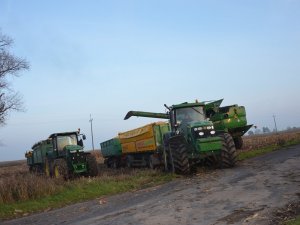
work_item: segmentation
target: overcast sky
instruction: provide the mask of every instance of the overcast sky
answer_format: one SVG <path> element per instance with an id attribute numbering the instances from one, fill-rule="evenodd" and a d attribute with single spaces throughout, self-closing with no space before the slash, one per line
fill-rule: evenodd
<path id="1" fill-rule="evenodd" d="M 22 72 L 20 77 L 11 79 L 13 89 L 19 91 L 23 96 L 26 108 L 25 112 L 11 114 L 5 127 L 0 127 L 0 161 L 7 160 L 24 159 L 24 152 L 30 149 L 35 142 L 48 137 L 51 133 L 76 130 L 80 127 L 87 136 L 86 149 L 91 149 L 91 137 L 89 115 L 93 116 L 94 139 L 95 147 L 99 149 L 99 143 L 115 136 L 120 132 L 155 121 L 155 119 L 135 118 L 123 121 L 125 114 L 130 110 L 138 110 L 164 112 L 163 103 L 170 105 L 198 99 L 198 101 L 224 99 L 223 105 L 237 104 L 246 106 L 249 123 L 257 125 L 260 129 L 266 125 L 273 131 L 274 125 L 272 114 L 276 115 L 278 129 L 284 129 L 290 126 L 300 126 L 300 0 L 273 0 L 225 1 L 221 0 L 199 1 L 154 0 L 118 1 L 64 1 L 0 0 L 0 27 L 2 32 L 14 39 L 14 45 L 11 51 L 18 57 L 26 58 L 30 62 L 31 70 Z"/>

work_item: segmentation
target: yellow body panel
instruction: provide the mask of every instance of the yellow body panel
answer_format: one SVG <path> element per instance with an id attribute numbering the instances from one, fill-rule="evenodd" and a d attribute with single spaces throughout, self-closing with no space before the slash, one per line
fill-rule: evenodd
<path id="1" fill-rule="evenodd" d="M 156 150 L 157 147 L 156 144 L 154 137 L 151 138 L 139 141 L 136 142 L 136 151 L 139 152 L 148 151 L 152 151 Z"/>
<path id="2" fill-rule="evenodd" d="M 153 125 L 155 124 L 151 124 L 135 129 L 123 133 L 119 133 L 119 137 L 121 144 L 130 142 L 134 142 L 140 140 L 142 140 L 148 138 L 153 137 Z"/>
<path id="3" fill-rule="evenodd" d="M 122 147 L 122 153 L 136 153 L 156 150 L 157 146 L 156 144 L 154 127 L 157 125 L 162 124 L 159 122 L 157 123 L 152 123 L 145 126 L 121 133 L 120 132 L 118 136 Z"/>
<path id="4" fill-rule="evenodd" d="M 131 142 L 127 143 L 121 144 L 122 148 L 122 152 L 125 153 L 135 153 L 136 151 L 135 143 L 134 142 Z"/>

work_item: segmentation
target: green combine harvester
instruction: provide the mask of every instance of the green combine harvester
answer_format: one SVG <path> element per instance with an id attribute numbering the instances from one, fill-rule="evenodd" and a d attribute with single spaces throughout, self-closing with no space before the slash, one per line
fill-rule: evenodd
<path id="1" fill-rule="evenodd" d="M 25 157 L 27 158 L 27 164 L 29 167 L 30 172 L 35 172 L 47 175 L 46 176 L 59 178 L 60 177 L 67 179 L 79 175 L 94 176 L 98 176 L 98 169 L 96 160 L 94 156 L 87 152 L 84 152 L 83 147 L 83 140 L 85 140 L 85 135 L 79 133 L 79 132 L 75 131 L 73 132 L 55 133 L 50 135 L 48 139 L 40 141 L 32 146 L 32 150 L 25 153 Z"/>
<path id="2" fill-rule="evenodd" d="M 179 174 L 189 174 L 196 165 L 203 162 L 208 165 L 216 167 L 227 168 L 235 166 L 237 158 L 236 149 L 241 149 L 243 144 L 242 137 L 253 125 L 247 125 L 245 106 L 235 105 L 220 107 L 223 99 L 217 101 L 207 102 L 184 103 L 170 106 L 165 105 L 168 111 L 167 113 L 157 113 L 138 111 L 129 111 L 124 119 L 126 120 L 132 116 L 157 118 L 164 119 L 168 119 L 171 130 L 163 135 L 163 156 L 165 168 Z"/>

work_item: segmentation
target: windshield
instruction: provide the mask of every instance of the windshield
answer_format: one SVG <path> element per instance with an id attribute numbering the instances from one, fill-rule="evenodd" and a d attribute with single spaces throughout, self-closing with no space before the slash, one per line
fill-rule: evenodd
<path id="1" fill-rule="evenodd" d="M 186 123 L 188 123 L 194 121 L 202 121 L 206 119 L 203 108 L 202 106 L 196 106 L 198 107 L 194 107 L 182 108 L 176 109 L 176 118 L 177 122 Z"/>
<path id="2" fill-rule="evenodd" d="M 58 150 L 63 150 L 63 148 L 67 145 L 77 145 L 77 136 L 74 134 L 70 134 L 72 135 L 61 136 L 57 136 L 57 144 Z"/>

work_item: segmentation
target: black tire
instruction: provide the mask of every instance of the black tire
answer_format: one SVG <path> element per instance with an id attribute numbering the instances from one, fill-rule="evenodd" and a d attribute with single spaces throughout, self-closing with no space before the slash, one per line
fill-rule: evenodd
<path id="1" fill-rule="evenodd" d="M 150 169 L 154 170 L 155 169 L 157 164 L 155 164 L 155 159 L 152 153 L 151 156 L 150 154 L 147 161 L 147 165 Z"/>
<path id="2" fill-rule="evenodd" d="M 221 167 L 224 168 L 230 168 L 235 166 L 237 161 L 237 154 L 235 146 L 233 139 L 231 135 L 227 133 L 224 133 L 223 138 L 222 148 L 221 153 Z"/>
<path id="3" fill-rule="evenodd" d="M 118 161 L 115 157 L 113 160 L 112 158 L 111 164 L 111 168 L 116 169 L 120 166 L 118 166 Z"/>
<path id="4" fill-rule="evenodd" d="M 98 166 L 95 156 L 94 156 L 90 154 L 86 156 L 87 163 L 88 169 L 88 175 L 92 177 L 94 177 L 98 175 Z"/>
<path id="5" fill-rule="evenodd" d="M 163 149 L 163 157 L 164 169 L 166 172 L 170 172 L 174 173 L 175 172 L 173 164 L 172 156 L 169 149 L 169 145 L 170 133 L 166 133 L 168 134 L 164 134 L 163 139 L 164 148 Z"/>
<path id="6" fill-rule="evenodd" d="M 133 157 L 131 155 L 127 155 L 126 160 L 126 167 L 128 168 L 132 168 L 133 166 Z"/>
<path id="7" fill-rule="evenodd" d="M 69 179 L 69 171 L 67 163 L 65 159 L 57 159 L 54 161 L 53 172 L 53 176 L 56 178 L 62 178 L 66 180 Z"/>
<path id="8" fill-rule="evenodd" d="M 220 163 L 221 159 L 220 160 L 220 155 L 219 155 L 214 154 L 210 155 L 206 157 L 205 156 L 204 162 L 204 166 L 210 168 L 214 169 L 219 168 L 221 167 Z"/>
<path id="9" fill-rule="evenodd" d="M 180 174 L 188 174 L 191 172 L 188 158 L 187 149 L 187 145 L 183 136 L 174 136 L 176 137 L 171 137 L 169 141 L 169 147 L 171 159 L 173 163 L 174 171 L 175 173 Z"/>
<path id="10" fill-rule="evenodd" d="M 243 145 L 243 141 L 242 137 L 236 137 L 234 138 L 233 138 L 236 149 L 242 149 Z"/>

